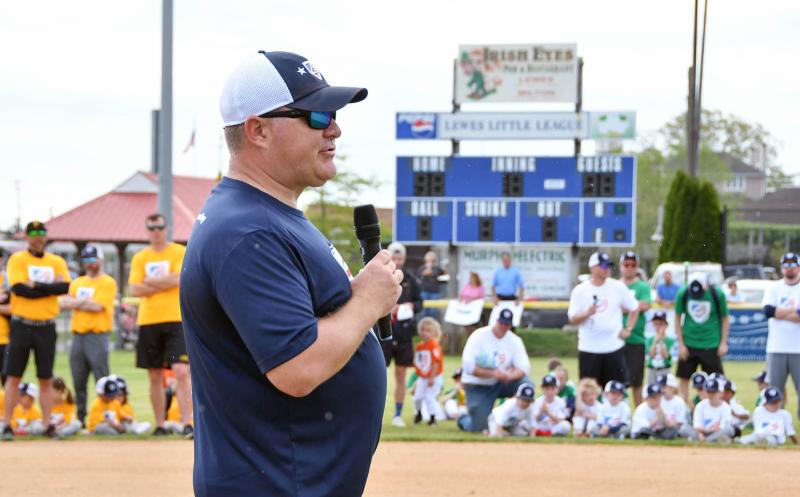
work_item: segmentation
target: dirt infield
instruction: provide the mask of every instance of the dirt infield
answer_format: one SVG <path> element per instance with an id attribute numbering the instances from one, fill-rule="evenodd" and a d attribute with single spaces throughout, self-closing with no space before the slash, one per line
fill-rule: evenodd
<path id="1" fill-rule="evenodd" d="M 385 442 L 380 445 L 365 494 L 370 497 L 425 495 L 448 497 L 479 496 L 568 496 L 579 495 L 608 496 L 679 496 L 681 492 L 724 494 L 728 497 L 760 495 L 772 497 L 799 495 L 800 483 L 796 470 L 800 465 L 800 451 L 687 447 L 504 443 L 439 443 Z M 192 445 L 182 441 L 105 441 L 51 442 L 44 441 L 0 444 L 0 495 L 61 497 L 84 496 L 90 497 L 191 496 Z"/>

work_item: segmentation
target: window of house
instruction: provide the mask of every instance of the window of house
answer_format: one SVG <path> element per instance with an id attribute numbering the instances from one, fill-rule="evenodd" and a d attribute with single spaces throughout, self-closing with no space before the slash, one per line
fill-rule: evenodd
<path id="1" fill-rule="evenodd" d="M 724 189 L 728 192 L 740 192 L 745 190 L 745 177 L 737 175 L 731 179 L 726 181 Z"/>

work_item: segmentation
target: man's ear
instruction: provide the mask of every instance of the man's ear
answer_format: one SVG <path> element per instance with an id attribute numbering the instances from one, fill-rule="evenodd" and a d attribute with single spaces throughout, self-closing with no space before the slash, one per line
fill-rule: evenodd
<path id="1" fill-rule="evenodd" d="M 260 147 L 266 147 L 268 144 L 271 137 L 271 127 L 263 120 L 254 116 L 247 118 L 243 125 L 244 137 L 246 141 Z"/>

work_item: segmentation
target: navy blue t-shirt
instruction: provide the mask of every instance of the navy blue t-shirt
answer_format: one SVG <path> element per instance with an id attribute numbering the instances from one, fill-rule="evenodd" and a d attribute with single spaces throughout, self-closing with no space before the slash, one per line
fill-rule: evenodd
<path id="1" fill-rule="evenodd" d="M 192 375 L 195 427 L 194 491 L 197 496 L 357 496 L 363 493 L 372 457 L 378 444 L 386 395 L 385 363 L 379 343 L 371 331 L 343 369 L 304 398 L 295 398 L 281 392 L 267 380 L 265 373 L 298 355 L 317 339 L 317 320 L 334 312 L 351 298 L 349 271 L 338 252 L 301 212 L 240 181 L 224 178 L 213 190 L 195 224 L 188 244 L 181 275 L 180 300 Z"/>

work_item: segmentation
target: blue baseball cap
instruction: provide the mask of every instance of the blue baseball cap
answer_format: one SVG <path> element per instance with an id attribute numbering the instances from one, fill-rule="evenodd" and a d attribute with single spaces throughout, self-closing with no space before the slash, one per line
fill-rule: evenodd
<path id="1" fill-rule="evenodd" d="M 369 92 L 364 88 L 330 86 L 320 71 L 307 58 L 294 53 L 278 51 L 259 51 L 248 58 L 233 70 L 226 81 L 220 96 L 220 110 L 225 127 L 243 124 L 248 117 L 261 115 L 284 106 L 299 110 L 329 112 L 336 111 L 348 104 L 364 100 Z"/>
<path id="2" fill-rule="evenodd" d="M 737 389 L 736 384 L 730 380 L 725 379 L 724 384 L 724 391 L 726 391 L 736 393 Z"/>
<path id="3" fill-rule="evenodd" d="M 658 310 L 654 312 L 652 316 L 651 321 L 662 321 L 666 322 L 668 321 L 667 312 L 662 310 Z"/>
<path id="4" fill-rule="evenodd" d="M 721 381 L 713 378 L 708 378 L 704 385 L 704 390 L 709 393 L 716 393 L 722 391 L 721 384 L 720 386 Z"/>
<path id="5" fill-rule="evenodd" d="M 501 310 L 498 317 L 497 322 L 504 324 L 509 325 L 513 323 L 513 314 L 511 310 L 506 308 Z"/>
<path id="6" fill-rule="evenodd" d="M 553 375 L 552 374 L 548 374 L 544 376 L 543 377 L 541 383 L 542 388 L 543 387 L 558 387 L 559 385 L 558 379 Z"/>
<path id="7" fill-rule="evenodd" d="M 615 380 L 611 380 L 605 385 L 604 392 L 611 392 L 624 393 L 625 389 L 625 385 L 621 382 Z"/>
<path id="8" fill-rule="evenodd" d="M 525 400 L 532 401 L 534 398 L 534 388 L 531 384 L 527 383 L 522 383 L 518 388 L 516 393 L 516 397 L 520 399 Z"/>
<path id="9" fill-rule="evenodd" d="M 781 392 L 773 387 L 771 387 L 764 390 L 764 397 L 765 403 L 769 403 L 778 402 L 782 401 L 783 399 Z"/>
<path id="10" fill-rule="evenodd" d="M 588 264 L 589 268 L 596 266 L 600 266 L 601 268 L 606 269 L 615 266 L 607 252 L 595 252 L 590 256 Z"/>
<path id="11" fill-rule="evenodd" d="M 625 251 L 620 257 L 620 264 L 622 264 L 627 260 L 631 260 L 637 263 L 638 266 L 639 261 L 639 257 L 637 253 L 633 251 Z"/>
<path id="12" fill-rule="evenodd" d="M 652 383 L 647 386 L 646 391 L 647 396 L 660 395 L 662 394 L 662 387 L 660 384 L 656 383 Z"/>
<path id="13" fill-rule="evenodd" d="M 690 381 L 695 388 L 703 390 L 704 385 L 708 378 L 707 373 L 700 371 L 692 374 Z"/>
<path id="14" fill-rule="evenodd" d="M 94 245 L 87 245 L 80 251 L 80 257 L 82 260 L 91 259 L 102 259 L 103 255 L 102 250 L 98 247 Z"/>

